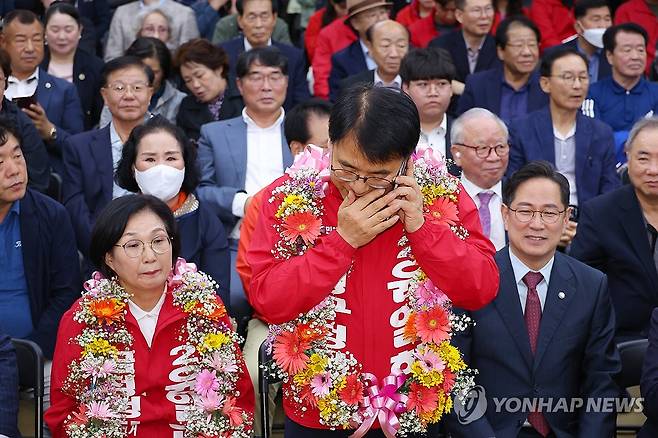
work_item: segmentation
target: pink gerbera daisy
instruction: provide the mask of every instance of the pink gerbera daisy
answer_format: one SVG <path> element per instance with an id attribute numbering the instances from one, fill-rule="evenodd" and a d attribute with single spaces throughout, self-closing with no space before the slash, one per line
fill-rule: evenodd
<path id="1" fill-rule="evenodd" d="M 437 344 L 450 338 L 450 323 L 449 318 L 445 310 L 440 307 L 435 307 L 429 310 L 418 312 L 415 318 L 415 326 L 417 335 L 424 343 L 433 342 Z"/>
<path id="2" fill-rule="evenodd" d="M 421 367 L 426 374 L 433 371 L 443 371 L 445 367 L 444 363 L 439 356 L 429 349 L 423 353 L 414 353 L 419 362 Z"/>
<path id="3" fill-rule="evenodd" d="M 306 363 L 309 359 L 305 352 L 309 344 L 301 340 L 296 331 L 292 332 L 288 331 L 284 331 L 276 338 L 273 351 L 273 356 L 277 364 L 285 371 L 290 374 L 296 374 L 306 368 Z"/>
<path id="4" fill-rule="evenodd" d="M 295 242 L 300 237 L 308 245 L 315 241 L 320 234 L 321 220 L 309 212 L 302 212 L 293 214 L 285 218 L 283 225 L 284 230 L 282 234 L 289 242 Z"/>
<path id="5" fill-rule="evenodd" d="M 216 376 L 215 371 L 211 371 L 203 369 L 198 375 L 196 380 L 195 391 L 198 394 L 203 397 L 207 397 L 210 392 L 216 391 L 219 387 L 219 382 Z"/>
<path id="6" fill-rule="evenodd" d="M 433 203 L 428 206 L 430 223 L 439 224 L 446 224 L 452 226 L 459 222 L 457 206 L 453 202 L 446 198 L 441 197 L 434 200 Z"/>
<path id="7" fill-rule="evenodd" d="M 312 389 L 312 393 L 317 397 L 322 397 L 328 395 L 330 391 L 331 387 L 331 377 L 328 372 L 324 372 L 316 375 L 311 379 L 310 385 Z"/>
<path id="8" fill-rule="evenodd" d="M 227 416 L 232 427 L 235 427 L 241 425 L 243 421 L 241 408 L 236 406 L 236 399 L 233 397 L 227 397 L 226 401 L 222 409 L 222 413 Z"/>

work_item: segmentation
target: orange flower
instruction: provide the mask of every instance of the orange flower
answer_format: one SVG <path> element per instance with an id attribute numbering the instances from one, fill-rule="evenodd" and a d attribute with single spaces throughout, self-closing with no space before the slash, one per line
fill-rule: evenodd
<path id="1" fill-rule="evenodd" d="M 403 336 L 404 338 L 409 340 L 414 341 L 417 335 L 415 325 L 415 318 L 416 314 L 414 313 L 410 313 L 407 321 L 404 328 Z"/>
<path id="2" fill-rule="evenodd" d="M 113 298 L 111 299 L 104 299 L 93 301 L 90 305 L 90 310 L 100 323 L 111 324 L 115 322 L 119 322 L 121 320 L 125 306 L 125 303 Z"/>
<path id="3" fill-rule="evenodd" d="M 284 331 L 276 338 L 273 350 L 273 356 L 277 364 L 285 371 L 290 374 L 295 374 L 306 369 L 309 357 L 305 354 L 305 350 L 309 347 L 308 343 L 301 340 L 298 335 L 297 331 L 292 332 L 288 331 Z"/>
<path id="4" fill-rule="evenodd" d="M 433 203 L 428 206 L 430 223 L 439 224 L 446 224 L 452 226 L 456 224 L 459 221 L 457 207 L 453 202 L 446 198 L 441 197 L 434 200 Z"/>
<path id="5" fill-rule="evenodd" d="M 317 327 L 313 328 L 308 324 L 299 324 L 295 330 L 302 342 L 309 343 L 314 341 L 323 337 L 324 333 L 322 329 Z"/>
<path id="6" fill-rule="evenodd" d="M 285 218 L 283 226 L 285 230 L 282 234 L 289 242 L 295 242 L 300 236 L 307 245 L 312 243 L 320 234 L 321 220 L 309 212 L 304 212 L 300 213 L 296 213 Z"/>
<path id="7" fill-rule="evenodd" d="M 357 375 L 352 374 L 347 376 L 346 379 L 345 387 L 339 391 L 339 396 L 342 401 L 348 404 L 352 405 L 356 405 L 360 403 L 363 399 L 363 383 L 359 380 Z"/>
<path id="8" fill-rule="evenodd" d="M 432 412 L 438 407 L 438 395 L 435 388 L 427 388 L 415 382 L 411 384 L 408 395 L 408 400 L 406 406 L 409 409 L 414 409 L 417 413 L 419 415 Z"/>
<path id="9" fill-rule="evenodd" d="M 421 338 L 422 342 L 433 342 L 437 344 L 450 338 L 450 323 L 448 315 L 442 307 L 435 307 L 427 311 L 420 312 L 416 315 L 415 322 L 415 328 L 419 337 Z"/>
<path id="10" fill-rule="evenodd" d="M 225 316 L 227 314 L 225 306 L 219 297 L 216 297 L 215 307 L 214 308 L 213 312 L 208 315 L 208 319 L 218 320 Z"/>
<path id="11" fill-rule="evenodd" d="M 313 393 L 312 394 L 312 389 L 310 385 L 304 385 L 300 392 L 300 397 L 303 403 L 308 407 L 312 409 L 317 408 L 317 399 Z"/>

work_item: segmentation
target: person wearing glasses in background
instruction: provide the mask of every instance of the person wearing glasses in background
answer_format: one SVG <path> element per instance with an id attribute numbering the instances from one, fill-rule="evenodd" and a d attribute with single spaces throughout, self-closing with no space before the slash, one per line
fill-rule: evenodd
<path id="1" fill-rule="evenodd" d="M 540 84 L 543 90 L 549 97 L 549 105 L 513 122 L 510 127 L 511 149 L 508 176 L 528 162 L 541 159 L 551 163 L 570 181 L 570 194 L 569 205 L 577 206 L 600 194 L 608 192 L 618 187 L 620 182 L 616 169 L 615 148 L 613 134 L 611 128 L 602 122 L 583 115 L 580 110 L 587 93 L 589 82 L 588 63 L 586 57 L 574 49 L 559 49 L 548 53 L 542 60 Z M 576 214 L 570 221 L 559 244 L 564 247 L 568 246 L 576 233 Z"/>
<path id="2" fill-rule="evenodd" d="M 471 423 L 452 413 L 446 423 L 447 428 L 453 438 L 493 437 L 502 438 L 518 438 L 615 437 L 615 410 L 593 412 L 585 407 L 560 409 L 558 399 L 571 403 L 576 398 L 599 404 L 603 399 L 617 397 L 620 392 L 612 378 L 621 370 L 620 358 L 614 343 L 615 316 L 609 294 L 606 275 L 556 250 L 568 225 L 570 213 L 568 180 L 545 161 L 530 162 L 507 179 L 503 195 L 502 215 L 510 244 L 496 253 L 495 259 L 500 272 L 499 293 L 492 303 L 480 310 L 465 312 L 476 323 L 453 339 L 468 363 L 480 371 L 475 378 L 476 387 L 469 402 L 474 406 L 486 406 L 486 412 L 470 416 Z M 524 402 L 529 401 L 535 408 L 511 409 L 494 403 L 507 397 L 520 397 Z M 454 412 L 465 413 L 464 406 L 456 399 Z"/>
<path id="3" fill-rule="evenodd" d="M 473 108 L 463 114 L 452 123 L 451 132 L 451 154 L 455 162 L 461 169 L 461 181 L 464 188 L 473 200 L 477 208 L 483 232 L 491 240 L 497 251 L 506 246 L 507 240 L 501 211 L 502 199 L 502 179 L 507 169 L 509 155 L 508 134 L 508 129 L 502 120 L 488 110 L 480 108 Z"/>
<path id="4" fill-rule="evenodd" d="M 113 175 L 120 159 L 123 147 L 134 127 L 143 123 L 148 116 L 148 107 L 153 91 L 152 87 L 154 75 L 151 69 L 140 58 L 126 56 L 112 60 L 106 64 L 102 73 L 103 78 L 101 92 L 104 100 L 112 115 L 111 122 L 103 128 L 89 131 L 74 136 L 67 141 L 64 150 L 64 161 L 65 171 L 63 185 L 63 202 L 71 216 L 76 235 L 78 248 L 85 257 L 88 255 L 92 227 L 101 210 L 113 199 L 129 193 L 114 182 Z"/>

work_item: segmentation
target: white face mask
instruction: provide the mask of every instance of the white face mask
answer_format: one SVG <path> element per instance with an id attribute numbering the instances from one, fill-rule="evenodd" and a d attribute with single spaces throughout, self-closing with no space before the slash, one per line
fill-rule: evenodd
<path id="1" fill-rule="evenodd" d="M 185 169 L 180 170 L 168 165 L 157 165 L 144 171 L 134 170 L 135 178 L 138 185 L 142 193 L 154 196 L 165 202 L 169 201 L 178 194 L 185 176 Z"/>
<path id="2" fill-rule="evenodd" d="M 585 40 L 597 48 L 603 48 L 603 35 L 607 28 L 592 28 L 590 29 L 584 29 L 583 36 Z"/>

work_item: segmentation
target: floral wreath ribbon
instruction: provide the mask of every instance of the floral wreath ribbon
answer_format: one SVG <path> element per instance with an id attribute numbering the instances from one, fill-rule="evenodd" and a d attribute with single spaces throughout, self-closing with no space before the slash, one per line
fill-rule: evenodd
<path id="1" fill-rule="evenodd" d="M 396 392 L 404 384 L 407 378 L 402 374 L 390 375 L 383 379 L 381 386 L 378 383 L 378 379 L 372 373 L 364 373 L 364 377 L 367 381 L 371 382 L 371 386 L 367 388 L 368 397 L 364 398 L 360 414 L 366 419 L 359 425 L 353 422 L 352 427 L 359 427 L 349 438 L 361 438 L 368 432 L 374 423 L 375 419 L 378 419 L 384 435 L 388 438 L 394 438 L 401 425 L 396 415 L 405 412 L 406 408 L 407 396 Z"/>

